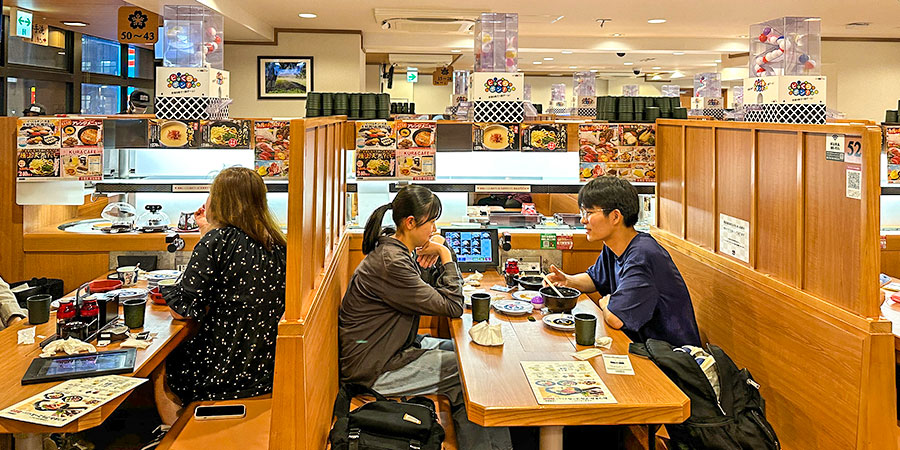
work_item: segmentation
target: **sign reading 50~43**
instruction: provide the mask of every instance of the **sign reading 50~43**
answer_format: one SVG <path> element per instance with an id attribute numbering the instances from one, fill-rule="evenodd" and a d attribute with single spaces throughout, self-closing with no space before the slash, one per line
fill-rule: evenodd
<path id="1" fill-rule="evenodd" d="M 157 43 L 158 37 L 159 16 L 142 8 L 131 6 L 121 6 L 118 11 L 118 40 L 120 43 L 141 44 Z"/>

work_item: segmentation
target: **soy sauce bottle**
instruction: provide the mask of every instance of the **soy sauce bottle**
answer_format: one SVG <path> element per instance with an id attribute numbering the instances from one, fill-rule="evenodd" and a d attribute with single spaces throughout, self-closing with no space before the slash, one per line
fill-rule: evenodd
<path id="1" fill-rule="evenodd" d="M 56 316 L 56 333 L 58 338 L 63 339 L 65 338 L 63 330 L 66 324 L 76 318 L 77 309 L 72 299 L 61 299 Z"/>

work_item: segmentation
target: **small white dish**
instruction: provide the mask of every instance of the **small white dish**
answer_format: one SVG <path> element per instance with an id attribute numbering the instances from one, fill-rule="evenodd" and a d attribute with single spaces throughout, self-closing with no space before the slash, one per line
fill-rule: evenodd
<path id="1" fill-rule="evenodd" d="M 493 302 L 492 305 L 496 311 L 512 316 L 518 316 L 530 314 L 533 310 L 533 306 L 530 301 L 510 300 L 501 300 Z"/>
<path id="2" fill-rule="evenodd" d="M 542 320 L 545 325 L 553 329 L 561 331 L 575 331 L 575 325 L 574 316 L 570 314 L 555 313 L 551 314 L 545 315 Z"/>

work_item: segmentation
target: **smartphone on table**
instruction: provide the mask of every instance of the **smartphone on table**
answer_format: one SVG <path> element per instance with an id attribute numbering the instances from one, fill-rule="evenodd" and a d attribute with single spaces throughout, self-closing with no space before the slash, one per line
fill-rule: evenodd
<path id="1" fill-rule="evenodd" d="M 241 404 L 235 404 L 231 405 L 218 405 L 196 406 L 194 412 L 194 417 L 198 420 L 229 419 L 240 418 L 245 417 L 246 413 L 245 405 Z"/>

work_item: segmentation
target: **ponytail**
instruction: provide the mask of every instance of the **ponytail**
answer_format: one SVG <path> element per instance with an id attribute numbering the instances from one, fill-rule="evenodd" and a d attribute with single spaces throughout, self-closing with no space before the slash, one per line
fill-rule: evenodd
<path id="1" fill-rule="evenodd" d="M 388 203 L 377 208 L 370 216 L 366 224 L 363 237 L 362 250 L 364 254 L 368 254 L 375 249 L 379 238 L 382 233 L 382 225 L 384 216 L 387 211 L 392 208 L 392 204 Z"/>
<path id="2" fill-rule="evenodd" d="M 377 208 L 369 217 L 365 227 L 362 245 L 363 254 L 368 254 L 376 248 L 380 236 L 384 234 L 382 227 L 384 216 L 388 210 L 392 210 L 392 219 L 398 230 L 402 228 L 402 221 L 406 218 L 412 216 L 419 225 L 436 219 L 441 216 L 442 208 L 439 198 L 423 185 L 408 185 L 400 190 L 391 202 Z"/>

